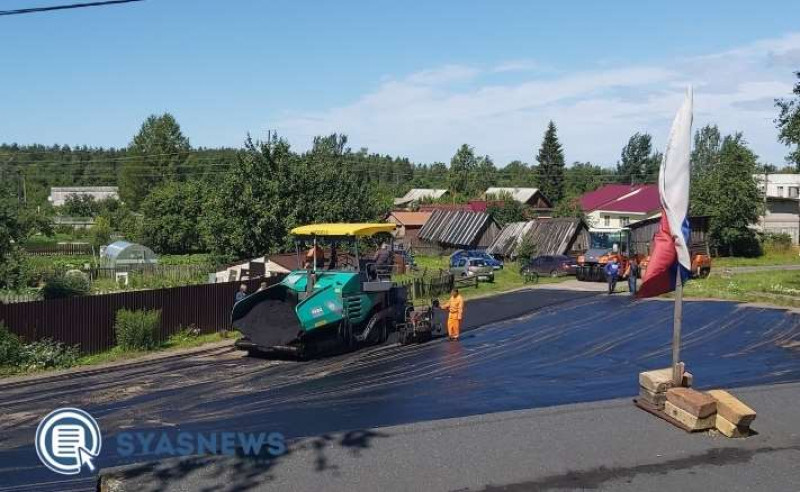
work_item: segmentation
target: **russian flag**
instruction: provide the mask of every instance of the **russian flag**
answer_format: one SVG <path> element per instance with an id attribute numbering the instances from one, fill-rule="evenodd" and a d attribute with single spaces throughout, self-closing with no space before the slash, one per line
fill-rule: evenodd
<path id="1" fill-rule="evenodd" d="M 662 211 L 659 231 L 655 234 L 651 253 L 644 280 L 637 294 L 638 299 L 656 296 L 675 290 L 679 269 L 682 282 L 689 278 L 691 267 L 691 258 L 689 250 L 690 232 L 688 217 L 690 177 L 690 158 L 693 96 L 691 86 L 687 92 L 685 99 L 673 122 L 659 174 L 659 191 Z"/>

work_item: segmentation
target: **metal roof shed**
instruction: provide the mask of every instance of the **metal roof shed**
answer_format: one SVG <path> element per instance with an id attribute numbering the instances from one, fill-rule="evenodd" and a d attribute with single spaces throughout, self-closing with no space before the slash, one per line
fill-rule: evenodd
<path id="1" fill-rule="evenodd" d="M 473 248 L 486 248 L 493 242 L 500 230 L 499 226 L 490 214 L 456 210 L 435 210 L 420 231 L 419 236 L 420 240 L 450 248 L 468 249 Z"/>
<path id="2" fill-rule="evenodd" d="M 157 264 L 158 260 L 156 254 L 149 248 L 140 244 L 132 243 L 125 241 L 117 241 L 107 246 L 100 254 L 105 264 L 112 267 L 126 265 L 150 265 Z"/>

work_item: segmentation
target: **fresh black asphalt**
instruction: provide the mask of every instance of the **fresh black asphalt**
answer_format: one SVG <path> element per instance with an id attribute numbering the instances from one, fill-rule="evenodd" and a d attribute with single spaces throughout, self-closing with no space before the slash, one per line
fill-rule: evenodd
<path id="1" fill-rule="evenodd" d="M 116 456 L 115 434 L 140 429 L 249 432 L 278 431 L 290 438 L 317 435 L 351 429 L 362 429 L 630 396 L 637 392 L 637 372 L 669 365 L 673 304 L 662 301 L 633 302 L 625 295 L 612 296 L 551 290 L 532 290 L 467 302 L 465 332 L 460 342 L 435 341 L 422 345 L 405 347 L 389 346 L 303 363 L 242 358 L 228 353 L 167 360 L 90 375 L 0 386 L 0 410 L 5 418 L 0 426 L 0 492 L 28 485 L 37 490 L 67 490 L 91 484 L 89 480 L 54 483 L 48 486 L 43 483 L 62 479 L 40 466 L 32 444 L 37 421 L 54 408 L 73 405 L 88 411 L 100 422 L 105 438 L 99 465 L 105 467 L 136 461 Z M 800 338 L 800 315 L 786 310 L 741 306 L 732 302 L 687 302 L 684 307 L 683 358 L 700 388 L 747 386 L 800 380 L 800 353 L 789 345 Z"/>

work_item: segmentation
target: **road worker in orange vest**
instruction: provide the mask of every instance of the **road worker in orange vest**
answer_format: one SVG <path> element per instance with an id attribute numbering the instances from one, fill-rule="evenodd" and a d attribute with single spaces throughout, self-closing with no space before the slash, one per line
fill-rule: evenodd
<path id="1" fill-rule="evenodd" d="M 448 338 L 452 341 L 458 340 L 460 334 L 460 330 L 463 317 L 464 301 L 458 290 L 454 288 L 451 292 L 451 296 L 448 302 L 447 302 L 441 307 L 449 312 L 447 325 L 448 333 Z"/>

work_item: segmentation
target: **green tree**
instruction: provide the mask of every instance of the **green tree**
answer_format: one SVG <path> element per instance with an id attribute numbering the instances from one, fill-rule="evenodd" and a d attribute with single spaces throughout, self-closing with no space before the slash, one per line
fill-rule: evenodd
<path id="1" fill-rule="evenodd" d="M 586 221 L 587 218 L 582 208 L 581 208 L 578 196 L 573 195 L 566 197 L 554 207 L 552 215 L 554 217 L 579 218 Z"/>
<path id="2" fill-rule="evenodd" d="M 123 163 L 120 181 L 120 192 L 124 201 L 136 211 L 149 191 L 162 182 L 181 179 L 186 173 L 186 162 L 191 148 L 187 137 L 183 135 L 177 122 L 171 114 L 167 113 L 159 116 L 153 114 L 147 118 L 130 144 L 128 149 L 132 158 Z"/>
<path id="3" fill-rule="evenodd" d="M 203 207 L 207 191 L 206 185 L 198 179 L 184 182 L 168 182 L 161 185 L 148 194 L 141 206 L 143 216 L 140 234 L 141 241 L 155 251 L 162 254 L 185 254 L 203 251 L 204 246 L 198 226 L 203 214 Z"/>
<path id="4" fill-rule="evenodd" d="M 475 155 L 473 147 L 463 143 L 451 160 L 450 165 L 448 179 L 449 188 L 451 193 L 471 196 L 476 191 L 475 172 L 478 167 L 478 160 Z"/>
<path id="5" fill-rule="evenodd" d="M 592 191 L 607 183 L 615 177 L 615 171 L 587 162 L 574 162 L 570 167 L 566 169 L 566 181 L 565 192 L 566 196 L 573 197 L 581 195 L 587 192 Z"/>
<path id="6" fill-rule="evenodd" d="M 20 219 L 18 208 L 11 200 L 0 197 L 0 288 L 15 288 L 22 283 L 24 275 L 24 264 L 22 252 L 19 246 L 20 241 L 27 237 L 26 227 Z"/>
<path id="7" fill-rule="evenodd" d="M 646 133 L 642 134 L 637 132 L 631 137 L 621 153 L 621 160 L 617 165 L 617 174 L 622 181 L 628 183 L 637 183 L 652 182 L 656 180 L 659 170 L 661 158 L 661 154 L 652 150 L 652 136 Z"/>
<path id="8" fill-rule="evenodd" d="M 511 194 L 505 192 L 498 195 L 487 195 L 486 199 L 489 203 L 487 210 L 501 226 L 514 222 L 519 222 L 524 221 L 528 218 L 529 207 L 512 198 Z"/>
<path id="9" fill-rule="evenodd" d="M 497 182 L 497 170 L 491 157 L 486 155 L 480 158 L 479 157 L 476 171 L 475 190 L 481 189 L 484 190 L 490 186 L 494 186 Z"/>
<path id="10" fill-rule="evenodd" d="M 536 158 L 539 164 L 536 170 L 536 180 L 540 190 L 552 203 L 558 203 L 565 195 L 564 175 L 565 161 L 562 147 L 558 140 L 556 126 L 553 121 L 550 121 L 544 135 L 542 143 Z"/>
<path id="11" fill-rule="evenodd" d="M 69 194 L 65 199 L 64 204 L 61 208 L 61 214 L 68 217 L 93 217 L 96 215 L 97 205 L 94 197 L 90 195 L 80 194 Z"/>
<path id="12" fill-rule="evenodd" d="M 291 247 L 288 231 L 298 225 L 319 222 L 360 222 L 377 220 L 389 210 L 390 202 L 382 198 L 373 182 L 363 177 L 361 163 L 344 146 L 347 140 L 338 135 L 333 141 L 328 137 L 316 139 L 311 151 L 301 155 L 292 152 L 287 142 L 271 134 L 267 141 L 255 143 L 248 139 L 236 165 L 213 189 L 201 221 L 205 239 L 214 253 L 241 258 L 257 256 Z"/>
<path id="13" fill-rule="evenodd" d="M 763 209 L 762 197 L 753 176 L 756 171 L 757 156 L 747 146 L 741 133 L 724 137 L 717 156 L 711 155 L 709 160 L 711 166 L 698 175 L 692 184 L 690 205 L 692 215 L 711 215 L 709 232 L 712 246 L 721 253 L 729 255 L 753 255 L 759 252 L 757 240 L 750 225 L 756 223 Z"/>
<path id="14" fill-rule="evenodd" d="M 515 187 L 526 187 L 534 184 L 535 180 L 534 173 L 528 165 L 518 160 L 514 160 L 499 171 L 499 182 L 502 186 Z"/>
<path id="15" fill-rule="evenodd" d="M 789 147 L 795 146 L 786 157 L 787 162 L 794 164 L 796 170 L 800 172 L 800 70 L 796 74 L 798 80 L 793 89 L 794 99 L 776 99 L 775 103 L 780 111 L 778 117 L 775 122 L 779 130 L 779 141 Z"/>
<path id="16" fill-rule="evenodd" d="M 696 131 L 694 138 L 694 148 L 691 154 L 691 161 L 693 176 L 702 176 L 719 165 L 720 151 L 722 142 L 722 138 L 717 125 L 708 125 Z"/>
<path id="17" fill-rule="evenodd" d="M 98 251 L 101 246 L 109 244 L 112 231 L 110 221 L 104 215 L 96 218 L 94 223 L 89 232 L 89 243 Z"/>

